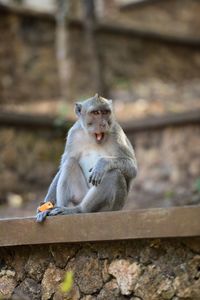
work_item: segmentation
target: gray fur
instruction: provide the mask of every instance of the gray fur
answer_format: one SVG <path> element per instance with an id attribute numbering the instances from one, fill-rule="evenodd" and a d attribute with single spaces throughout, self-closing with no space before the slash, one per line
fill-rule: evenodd
<path id="1" fill-rule="evenodd" d="M 50 201 L 56 203 L 56 207 L 47 212 L 37 214 L 37 221 L 40 222 L 44 220 L 47 215 L 52 216 L 59 214 L 87 213 L 92 212 L 103 211 L 120 210 L 123 206 L 129 190 L 131 181 L 137 175 L 137 164 L 133 148 L 122 129 L 113 116 L 112 101 L 95 95 L 95 96 L 83 102 L 76 104 L 75 110 L 78 117 L 77 121 L 69 131 L 64 152 L 62 156 L 60 168 L 57 174 L 53 180 L 44 201 Z M 100 142 L 96 137 L 100 133 Z"/>

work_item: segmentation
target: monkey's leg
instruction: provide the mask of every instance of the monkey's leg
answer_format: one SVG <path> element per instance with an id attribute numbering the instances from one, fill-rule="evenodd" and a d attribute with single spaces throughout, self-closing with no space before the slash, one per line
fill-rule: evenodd
<path id="1" fill-rule="evenodd" d="M 65 215 L 66 214 L 85 213 L 101 211 L 106 211 L 119 210 L 122 208 L 127 197 L 127 186 L 125 178 L 119 170 L 115 169 L 115 170 L 110 171 L 104 176 L 102 181 L 97 187 L 93 186 L 88 192 L 80 204 L 72 208 L 60 207 L 53 209 L 50 213 L 51 216 L 59 214 Z"/>
<path id="2" fill-rule="evenodd" d="M 86 180 L 78 162 L 75 158 L 68 158 L 62 166 L 61 173 L 58 181 L 56 195 L 56 199 L 57 199 L 56 203 L 58 207 L 63 206 L 67 206 L 69 202 L 71 202 L 77 204 L 82 200 L 88 191 L 89 188 L 87 184 Z"/>
<path id="3" fill-rule="evenodd" d="M 81 212 L 90 212 L 105 211 L 120 210 L 123 206 L 128 194 L 127 188 L 127 184 L 125 178 L 119 169 L 115 169 L 106 173 L 101 182 L 97 187 L 95 186 L 90 190 L 84 198 L 80 205 L 81 207 Z"/>
<path id="4" fill-rule="evenodd" d="M 71 158 L 66 160 L 66 162 L 62 165 L 62 169 L 60 171 L 59 178 L 57 183 L 56 198 L 56 203 L 57 207 L 53 209 L 54 212 L 58 211 L 61 205 L 66 207 L 70 201 L 76 204 L 78 204 L 84 197 L 87 193 L 89 188 L 87 184 L 86 180 L 80 167 L 78 163 L 74 158 Z M 37 215 L 37 222 L 41 222 L 45 220 L 45 219 L 48 215 L 52 215 L 52 211 L 48 210 L 49 211 L 39 212 Z M 46 194 L 50 196 L 51 193 Z"/>

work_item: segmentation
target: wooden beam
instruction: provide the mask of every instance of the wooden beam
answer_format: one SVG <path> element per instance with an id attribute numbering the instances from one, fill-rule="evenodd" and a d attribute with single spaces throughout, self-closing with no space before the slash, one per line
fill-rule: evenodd
<path id="1" fill-rule="evenodd" d="M 128 10 L 136 8 L 141 6 L 145 6 L 150 4 L 150 5 L 155 2 L 160 2 L 163 0 L 127 0 L 127 1 L 119 3 L 118 5 L 121 10 Z"/>
<path id="2" fill-rule="evenodd" d="M 196 111 L 191 111 L 180 113 L 167 114 L 160 116 L 152 116 L 131 121 L 127 122 L 121 122 L 121 125 L 127 134 L 129 133 L 141 131 L 147 131 L 157 129 L 161 129 L 166 127 L 175 126 L 182 126 L 196 124 L 200 124 L 200 110 L 194 110 Z M 62 120 L 59 125 L 56 125 L 56 118 L 51 117 L 44 115 L 45 116 L 26 114 L 22 113 L 4 112 L 0 112 L 0 126 L 5 127 L 9 126 L 14 127 L 21 127 L 28 130 L 37 128 L 56 129 L 64 130 L 64 132 L 71 127 L 75 120 Z"/>
<path id="3" fill-rule="evenodd" d="M 26 129 L 35 128 L 36 128 L 56 129 L 57 128 L 67 130 L 72 125 L 73 121 L 71 120 L 60 120 L 54 117 L 52 117 L 45 115 L 28 114 L 24 113 L 6 112 L 0 112 L 0 126 L 4 127 L 6 126 L 17 127 L 21 127 Z M 58 123 L 57 121 L 59 121 L 59 125 Z"/>
<path id="4" fill-rule="evenodd" d="M 122 240 L 148 238 L 190 237 L 200 236 L 200 206 L 195 206 L 191 207 L 181 207 L 165 208 L 147 209 L 128 211 L 83 214 L 64 216 L 50 217 L 42 224 L 35 223 L 35 218 L 0 219 L 0 246 L 26 245 L 35 244 L 63 243 L 97 241 L 105 241 Z"/>
<path id="5" fill-rule="evenodd" d="M 98 34 L 110 34 L 121 35 L 124 37 L 126 36 L 132 38 L 137 38 L 144 39 L 156 42 L 168 44 L 174 46 L 181 46 L 193 48 L 200 48 L 200 41 L 199 37 L 181 36 L 169 34 L 165 34 L 150 30 L 136 28 L 125 25 L 119 24 L 117 24 L 113 22 L 103 21 L 99 21 L 96 25 L 94 29 L 94 31 Z M 74 28 L 76 28 L 80 30 L 83 30 L 83 22 L 80 20 L 76 19 L 72 19 L 70 20 L 69 21 L 69 27 L 73 29 Z"/>
<path id="6" fill-rule="evenodd" d="M 20 16 L 27 16 L 37 18 L 41 18 L 44 20 L 49 20 L 55 22 L 55 16 L 54 12 L 41 10 L 35 10 L 29 7 L 26 7 L 22 5 L 18 5 L 13 3 L 2 3 L 1 1 L 0 6 L 0 13 L 9 13 L 16 14 Z"/>
<path id="7" fill-rule="evenodd" d="M 179 113 L 172 113 L 159 116 L 152 116 L 140 119 L 122 123 L 121 124 L 124 130 L 127 134 L 135 132 L 145 131 L 149 131 L 157 129 L 162 129 L 168 127 L 172 127 L 183 126 L 187 125 L 200 124 L 200 110 L 195 110 L 197 111 L 191 111 Z"/>

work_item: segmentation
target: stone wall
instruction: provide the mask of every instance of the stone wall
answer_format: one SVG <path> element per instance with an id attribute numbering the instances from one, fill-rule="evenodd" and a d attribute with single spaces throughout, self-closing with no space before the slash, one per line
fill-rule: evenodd
<path id="1" fill-rule="evenodd" d="M 200 52 L 198 31 L 199 23 L 199 11 L 200 5 L 198 0 L 192 0 L 147 1 L 141 5 L 134 5 L 126 10 L 120 10 L 116 1 L 106 1 L 102 0 L 104 9 L 98 20 L 105 24 L 110 24 L 115 26 L 133 29 L 131 35 L 119 30 L 114 30 L 99 29 L 96 33 L 96 37 L 100 54 L 101 63 L 107 88 L 111 97 L 127 102 L 142 99 L 149 101 L 161 100 L 165 103 L 168 102 L 173 103 L 171 109 L 175 108 L 175 104 L 183 102 L 189 105 L 195 105 L 200 96 L 199 83 L 200 59 Z M 71 87 L 75 97 L 86 97 L 94 93 L 95 86 L 93 72 L 93 66 L 85 38 L 83 30 L 72 26 L 70 30 L 72 36 L 70 45 L 71 51 L 71 58 L 73 62 L 73 73 L 72 77 L 76 79 Z M 80 1 L 76 0 L 76 17 L 82 18 L 83 16 L 80 6 Z M 187 40 L 189 45 L 193 38 L 197 43 L 196 47 L 187 45 Z M 180 39 L 186 40 L 186 43 L 179 43 Z M 174 37 L 173 42 L 169 42 L 171 36 Z M 153 33 L 153 37 L 147 33 Z M 162 36 L 169 38 L 162 38 Z"/>
<path id="2" fill-rule="evenodd" d="M 3 198 L 8 192 L 15 193 L 32 192 L 35 190 L 41 190 L 41 188 L 47 188 L 59 165 L 61 155 L 63 151 L 65 140 L 64 135 L 61 137 L 56 131 L 38 129 L 28 130 L 16 128 L 1 128 L 0 133 L 0 149 L 1 147 L 0 177 L 1 184 L 0 193 Z"/>
<path id="3" fill-rule="evenodd" d="M 120 34 L 109 31 L 100 31 L 97 35 L 97 37 L 101 59 L 101 64 L 103 69 L 105 81 L 108 87 L 111 98 L 127 102 L 142 99 L 149 101 L 161 100 L 163 103 L 170 102 L 172 111 L 176 104 L 183 103 L 188 103 L 188 108 L 197 105 L 197 100 L 200 96 L 199 82 L 200 62 L 200 47 L 195 48 L 174 43 L 170 43 L 132 34 Z M 71 56 L 73 63 L 73 78 L 77 78 L 71 86 L 75 99 L 79 97 L 86 97 L 94 93 L 94 78 L 91 76 L 92 72 L 92 64 L 87 63 L 90 61 L 89 52 L 85 43 L 83 31 L 77 28 L 72 28 L 71 31 L 73 39 L 71 39 Z M 80 44 L 85 46 L 80 48 Z"/>
<path id="4" fill-rule="evenodd" d="M 14 102 L 18 103 L 21 102 L 56 99 L 59 95 L 59 88 L 55 46 L 55 22 L 53 18 L 46 16 L 34 15 L 5 10 L 1 6 L 0 11 L 0 68 L 0 104 L 10 104 Z"/>
<path id="5" fill-rule="evenodd" d="M 200 242 L 199 238 L 178 239 L 160 239 L 138 240 L 115 242 L 107 242 L 37 246 L 23 246 L 4 248 L 0 248 L 0 295 L 3 299 L 34 300 L 40 299 L 45 300 L 51 299 L 56 300 L 67 299 L 76 300 L 104 300 L 126 299 L 135 300 L 200 300 Z M 71 292 L 67 294 L 62 294 L 59 287 L 60 283 L 64 280 L 65 273 L 71 270 L 74 275 L 74 284 Z"/>
<path id="6" fill-rule="evenodd" d="M 187 37 L 199 38 L 200 34 L 197 29 L 200 25 L 199 15 L 200 5 L 199 0 L 170 0 L 166 1 L 158 0 L 143 1 L 143 3 L 132 3 L 132 5 L 121 5 L 121 10 L 118 1 L 112 0 L 109 1 L 103 0 L 104 4 L 104 16 L 108 21 L 112 21 L 120 23 L 124 25 L 143 30 L 157 32 L 163 34 Z M 123 3 L 125 1 L 119 1 L 119 2 Z"/>
<path id="7" fill-rule="evenodd" d="M 195 186 L 198 178 L 200 178 L 200 163 L 199 159 L 200 147 L 200 129 L 199 125 L 190 125 L 192 126 L 173 127 L 169 127 L 162 130 L 146 131 L 130 134 L 129 137 L 135 147 L 138 163 L 139 172 L 133 186 L 131 195 L 132 199 L 127 204 L 133 208 L 139 208 L 160 206 L 164 207 L 200 203 L 200 195 Z"/>
<path id="8" fill-rule="evenodd" d="M 144 35 L 132 34 L 117 30 L 111 30 L 100 27 L 95 34 L 105 80 L 110 97 L 126 101 L 135 101 L 141 98 L 150 101 L 160 99 L 164 102 L 180 103 L 185 102 L 189 103 L 188 107 L 197 105 L 200 94 L 199 84 L 200 60 L 200 46 L 193 47 L 183 43 L 172 43 Z M 55 32 L 55 21 L 53 17 L 8 11 L 1 9 L 0 14 L 1 18 L 0 27 L 1 48 L 0 55 L 0 103 L 22 102 L 48 100 L 54 99 L 56 102 L 59 95 L 59 88 L 55 46 L 56 39 Z M 71 64 L 70 94 L 74 97 L 70 100 L 88 97 L 95 93 L 94 65 L 92 59 L 90 50 L 87 45 L 87 39 L 82 25 L 71 22 L 69 29 L 69 56 Z M 157 10 L 161 10 L 166 17 L 165 27 L 154 18 L 152 19 L 163 28 L 177 27 L 171 24 L 169 16 L 174 17 L 171 4 L 160 1 L 148 5 L 132 11 L 135 20 L 141 21 L 141 13 L 144 19 L 148 16 L 160 16 Z M 184 28 L 188 28 L 189 39 L 192 31 L 196 35 L 197 24 L 190 21 L 198 10 L 198 1 L 191 1 L 192 5 L 189 5 L 187 0 L 183 1 L 177 0 L 175 6 Z M 178 40 L 182 34 L 177 33 Z M 115 21 L 114 25 L 121 25 Z M 140 22 L 138 28 L 142 29 Z M 183 3 L 183 9 L 179 10 Z M 152 13 L 146 13 L 149 9 Z M 152 31 L 156 33 L 154 26 Z"/>

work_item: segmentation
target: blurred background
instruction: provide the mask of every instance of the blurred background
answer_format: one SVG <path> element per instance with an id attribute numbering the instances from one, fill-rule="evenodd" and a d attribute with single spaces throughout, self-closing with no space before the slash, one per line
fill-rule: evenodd
<path id="1" fill-rule="evenodd" d="M 132 209 L 154 207 L 164 207 L 200 204 L 200 23 L 200 0 L 194 0 L 32 0 L 0 0 L 0 217 L 30 216 L 35 214 L 36 208 L 45 195 L 48 187 L 59 165 L 60 157 L 64 148 L 66 132 L 75 119 L 73 107 L 75 101 L 85 99 L 92 96 L 97 92 L 105 97 L 113 99 L 115 111 L 117 117 L 135 148 L 139 168 L 139 172 L 131 191 L 125 209 Z"/>

